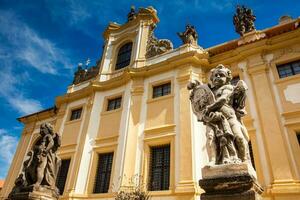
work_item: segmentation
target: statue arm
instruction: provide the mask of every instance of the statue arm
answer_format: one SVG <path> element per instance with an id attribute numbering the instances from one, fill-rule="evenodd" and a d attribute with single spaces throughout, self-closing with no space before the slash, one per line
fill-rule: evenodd
<path id="1" fill-rule="evenodd" d="M 54 141 L 51 135 L 48 135 L 47 138 L 49 141 L 47 148 L 44 150 L 48 152 L 51 148 L 52 150 L 52 148 L 54 145 Z"/>
<path id="2" fill-rule="evenodd" d="M 228 87 L 223 89 L 222 94 L 214 103 L 208 106 L 207 105 L 207 109 L 210 113 L 212 111 L 216 111 L 220 109 L 223 105 L 225 105 L 231 95 L 232 95 L 233 89 Z"/>

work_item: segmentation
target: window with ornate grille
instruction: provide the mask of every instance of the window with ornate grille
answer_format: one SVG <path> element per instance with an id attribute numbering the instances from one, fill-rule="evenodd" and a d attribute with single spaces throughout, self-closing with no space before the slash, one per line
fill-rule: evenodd
<path id="1" fill-rule="evenodd" d="M 292 62 L 290 62 L 285 64 L 279 65 L 277 66 L 277 70 L 280 78 L 282 78 L 295 75 L 298 74 L 300 74 L 300 60 Z"/>
<path id="2" fill-rule="evenodd" d="M 153 89 L 153 96 L 151 97 L 155 98 L 167 95 L 171 93 L 171 83 L 169 82 L 170 83 L 161 84 L 163 85 L 154 86 Z"/>
<path id="3" fill-rule="evenodd" d="M 107 111 L 114 110 L 120 108 L 121 106 L 122 97 L 116 97 L 118 98 L 110 99 L 108 100 Z"/>
<path id="4" fill-rule="evenodd" d="M 133 43 L 132 42 L 128 42 L 130 43 L 127 43 L 120 48 L 118 52 L 116 64 L 115 69 L 116 70 L 123 68 L 129 65 L 130 63 L 132 48 Z"/>
<path id="5" fill-rule="evenodd" d="M 59 194 L 62 195 L 64 191 L 66 181 L 68 173 L 70 163 L 70 159 L 66 159 L 62 160 L 60 169 L 59 170 L 56 181 L 56 185 L 59 190 Z"/>
<path id="6" fill-rule="evenodd" d="M 240 79 L 240 77 L 238 76 L 234 76 L 231 81 L 231 84 L 235 86 L 238 82 Z"/>
<path id="7" fill-rule="evenodd" d="M 71 114 L 70 121 L 78 119 L 80 119 L 82 111 L 82 108 L 78 108 L 80 109 L 76 109 L 72 110 Z"/>
<path id="8" fill-rule="evenodd" d="M 99 154 L 98 157 L 98 161 L 96 175 L 94 184 L 94 188 L 93 193 L 107 193 L 109 188 L 111 174 L 113 158 L 113 153 L 105 153 L 103 154 Z"/>
<path id="9" fill-rule="evenodd" d="M 169 189 L 170 169 L 170 146 L 168 143 L 168 145 L 152 147 L 151 148 L 150 162 L 149 181 L 148 189 L 151 191 L 163 190 L 167 190 Z"/>
<path id="10" fill-rule="evenodd" d="M 248 143 L 249 148 L 249 152 L 252 164 L 253 168 L 256 169 L 254 159 L 254 154 L 253 153 L 252 144 L 250 140 Z"/>

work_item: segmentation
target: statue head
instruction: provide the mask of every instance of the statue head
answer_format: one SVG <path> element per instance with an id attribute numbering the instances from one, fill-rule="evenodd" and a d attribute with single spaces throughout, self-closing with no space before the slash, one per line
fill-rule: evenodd
<path id="1" fill-rule="evenodd" d="M 211 70 L 211 74 L 210 79 L 214 87 L 220 87 L 224 85 L 229 84 L 232 79 L 232 75 L 230 70 L 223 65 L 221 63 Z"/>
<path id="2" fill-rule="evenodd" d="M 54 135 L 52 134 L 54 134 L 52 125 L 50 123 L 46 122 L 46 123 L 41 124 L 40 129 L 40 133 L 43 137 L 44 136 L 48 134 Z"/>

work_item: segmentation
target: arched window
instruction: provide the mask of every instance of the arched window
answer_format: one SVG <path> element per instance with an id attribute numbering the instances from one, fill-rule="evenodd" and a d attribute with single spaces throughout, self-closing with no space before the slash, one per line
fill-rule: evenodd
<path id="1" fill-rule="evenodd" d="M 129 42 L 125 44 L 119 49 L 119 51 L 117 56 L 117 60 L 115 70 L 117 70 L 125 67 L 129 65 L 130 63 L 132 47 L 133 42 Z"/>

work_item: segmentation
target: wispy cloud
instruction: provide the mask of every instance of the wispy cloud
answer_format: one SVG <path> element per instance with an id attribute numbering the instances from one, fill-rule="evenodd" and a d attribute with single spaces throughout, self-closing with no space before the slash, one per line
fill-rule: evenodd
<path id="1" fill-rule="evenodd" d="M 1 166 L 0 171 L 0 179 L 4 179 L 7 173 L 8 167 L 9 167 L 16 149 L 18 142 L 18 138 L 10 135 L 7 131 L 8 130 L 2 129 L 0 127 L 0 153 L 1 151 L 0 158 L 0 162 Z"/>
<path id="2" fill-rule="evenodd" d="M 60 68 L 70 68 L 71 66 L 69 60 L 66 55 L 65 51 L 59 48 L 53 43 L 47 39 L 40 37 L 36 32 L 21 21 L 13 12 L 0 10 L 0 35 L 6 43 L 0 46 L 0 52 L 6 52 L 6 56 L 10 59 L 16 59 L 24 64 L 34 68 L 42 73 L 57 74 Z M 3 58 L 3 54 L 1 57 L 0 58 Z"/>
<path id="3" fill-rule="evenodd" d="M 43 105 L 37 100 L 33 99 L 27 94 L 23 90 L 24 83 L 28 83 L 34 76 L 30 74 L 29 69 L 34 69 L 41 73 L 47 74 L 58 75 L 63 74 L 62 72 L 70 71 L 71 64 L 69 64 L 69 60 L 64 50 L 57 47 L 54 43 L 47 39 L 41 37 L 32 29 L 18 18 L 13 12 L 0 10 L 0 43 L 1 41 L 0 50 L 0 66 L 1 70 L 0 77 L 1 82 L 0 87 L 0 96 L 8 102 L 10 106 L 22 114 L 29 114 L 41 110 Z"/>

